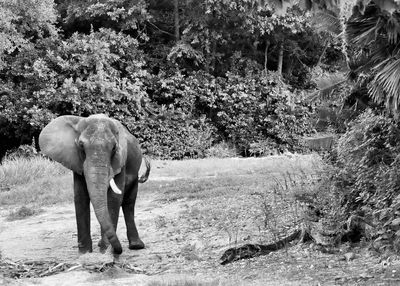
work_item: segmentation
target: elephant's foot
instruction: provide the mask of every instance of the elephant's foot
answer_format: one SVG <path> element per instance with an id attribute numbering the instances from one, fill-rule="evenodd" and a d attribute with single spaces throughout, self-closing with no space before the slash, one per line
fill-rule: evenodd
<path id="1" fill-rule="evenodd" d="M 129 249 L 134 250 L 144 249 L 145 247 L 144 243 L 143 242 L 140 238 L 135 239 L 137 240 L 131 240 L 129 243 Z"/>
<path id="2" fill-rule="evenodd" d="M 100 248 L 100 252 L 104 254 L 106 251 L 109 245 L 109 242 L 102 239 L 100 239 L 98 243 L 98 247 Z"/>
<path id="3" fill-rule="evenodd" d="M 110 245 L 109 241 L 106 239 L 100 239 L 98 243 L 98 247 L 100 248 L 100 252 L 103 254 L 106 253 L 106 252 Z M 118 249 L 113 248 L 112 251 L 114 255 L 120 255 L 122 252 L 122 248 L 118 248 Z"/>
<path id="4" fill-rule="evenodd" d="M 92 248 L 92 243 L 91 241 L 85 244 L 81 242 L 78 242 L 78 246 L 79 252 L 80 254 L 91 253 L 93 251 Z"/>

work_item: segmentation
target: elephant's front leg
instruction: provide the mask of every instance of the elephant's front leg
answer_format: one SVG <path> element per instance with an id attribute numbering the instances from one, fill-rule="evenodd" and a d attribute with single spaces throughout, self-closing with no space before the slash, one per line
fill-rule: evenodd
<path id="1" fill-rule="evenodd" d="M 78 237 L 78 247 L 80 253 L 92 252 L 92 242 L 90 232 L 90 199 L 89 197 L 85 179 L 84 177 L 74 172 L 73 174 L 74 182 L 74 200 L 76 217 Z"/>
<path id="2" fill-rule="evenodd" d="M 126 191 L 122 205 L 126 225 L 127 231 L 127 235 L 129 243 L 129 249 L 143 249 L 145 246 L 143 242 L 139 237 L 134 218 L 135 211 L 134 213 L 135 204 L 138 190 L 138 181 L 136 180 L 131 187 Z"/>

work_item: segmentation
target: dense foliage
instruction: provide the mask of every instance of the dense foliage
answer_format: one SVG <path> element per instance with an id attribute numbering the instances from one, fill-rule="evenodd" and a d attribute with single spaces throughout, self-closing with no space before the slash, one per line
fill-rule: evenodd
<path id="1" fill-rule="evenodd" d="M 343 56 L 335 34 L 340 32 L 336 24 L 335 32 L 318 28 L 316 18 L 301 7 L 301 1 L 254 1 L 250 0 L 164 1 L 143 0 L 83 1 L 79 0 L 59 1 L 46 0 L 28 1 L 0 1 L 0 132 L 2 139 L 0 154 L 11 147 L 30 142 L 50 119 L 63 114 L 87 115 L 102 112 L 121 120 L 137 135 L 148 152 L 166 158 L 202 157 L 211 146 L 222 141 L 230 142 L 242 155 L 257 155 L 271 149 L 296 149 L 300 136 L 311 131 L 308 121 L 309 111 L 297 89 L 312 88 L 314 71 L 328 63 L 336 67 L 327 70 L 336 71 Z M 348 42 L 347 56 L 355 58 L 361 55 L 352 50 L 356 45 L 363 45 L 369 62 L 375 64 L 371 74 L 366 73 L 368 66 L 357 70 L 356 77 L 367 79 L 362 86 L 368 88 L 379 102 L 396 103 L 397 77 L 398 15 L 390 6 L 372 2 L 361 7 L 358 0 L 339 8 L 346 13 Z M 308 1 L 306 5 L 328 7 L 330 20 L 339 15 L 335 6 L 324 1 Z M 360 22 L 369 24 L 361 27 L 363 31 L 378 21 L 380 25 L 373 36 L 371 31 L 354 38 Z M 378 48 L 390 44 L 386 54 L 382 54 Z M 373 11 L 378 12 L 378 17 L 369 17 Z M 393 76 L 387 76 L 394 69 Z"/>
<path id="2" fill-rule="evenodd" d="M 339 140 L 334 161 L 335 170 L 332 174 L 330 191 L 339 195 L 340 204 L 342 209 L 342 218 L 347 219 L 352 216 L 362 217 L 371 226 L 369 234 L 373 240 L 373 247 L 381 250 L 386 247 L 398 246 L 400 235 L 400 222 L 398 215 L 400 208 L 400 167 L 400 129 L 397 123 L 393 120 L 381 115 L 376 115 L 371 111 L 366 111 L 354 121 L 349 129 Z"/>
<path id="3" fill-rule="evenodd" d="M 314 54 L 323 48 L 315 41 L 308 16 L 296 7 L 291 8 L 287 14 L 275 15 L 273 4 L 260 5 L 247 0 L 223 1 L 178 1 L 178 11 L 170 1 L 65 1 L 38 0 L 34 1 L 0 1 L 1 28 L 0 87 L 0 133 L 3 139 L 0 154 L 12 147 L 31 142 L 51 119 L 59 115 L 70 114 L 85 116 L 95 113 L 105 113 L 120 120 L 139 138 L 147 152 L 161 158 L 203 157 L 211 146 L 222 141 L 230 142 L 243 155 L 255 155 L 263 153 L 254 150 L 296 148 L 299 136 L 310 131 L 307 121 L 309 110 L 299 102 L 301 98 L 293 87 L 310 86 L 308 71 L 303 67 L 315 64 Z M 284 79 L 289 85 L 283 84 Z"/>

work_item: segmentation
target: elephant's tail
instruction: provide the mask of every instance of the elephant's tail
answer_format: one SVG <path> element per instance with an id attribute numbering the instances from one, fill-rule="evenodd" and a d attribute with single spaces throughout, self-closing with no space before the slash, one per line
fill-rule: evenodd
<path id="1" fill-rule="evenodd" d="M 139 183 L 143 183 L 147 181 L 148 180 L 151 168 L 150 160 L 146 157 L 144 157 L 144 159 L 146 167 L 146 172 L 141 176 L 140 177 L 138 180 Z"/>

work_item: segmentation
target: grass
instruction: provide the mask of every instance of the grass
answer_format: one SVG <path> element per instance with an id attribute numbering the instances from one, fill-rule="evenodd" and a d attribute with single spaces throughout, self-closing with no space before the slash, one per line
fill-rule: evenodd
<path id="1" fill-rule="evenodd" d="M 32 158 L 26 158 L 10 159 L 3 161 L 0 167 L 0 207 L 9 207 L 17 205 L 33 206 L 34 205 L 39 207 L 59 203 L 68 202 L 72 202 L 73 198 L 72 185 L 72 176 L 70 171 L 59 164 L 39 156 Z"/>
<path id="2" fill-rule="evenodd" d="M 37 209 L 25 206 L 23 206 L 13 211 L 11 211 L 7 217 L 7 220 L 10 221 L 19 220 L 24 219 L 31 216 L 36 215 L 44 211 L 41 209 Z"/>
<path id="3" fill-rule="evenodd" d="M 150 179 L 155 178 L 158 180 L 168 180 L 172 178 L 189 179 L 209 177 L 220 177 L 226 175 L 232 176 L 237 175 L 254 175 L 252 174 L 262 175 L 281 174 L 286 172 L 297 173 L 300 171 L 310 172 L 320 168 L 320 160 L 318 155 L 303 155 L 299 156 L 295 155 L 288 156 L 284 155 L 279 155 L 259 158 L 255 160 L 254 158 L 211 158 L 191 160 L 169 161 L 156 160 L 152 161 L 152 170 L 150 175 Z"/>
<path id="4" fill-rule="evenodd" d="M 192 278 L 183 278 L 175 279 L 169 278 L 171 279 L 166 279 L 169 281 L 152 281 L 147 284 L 147 286 L 218 286 L 227 285 L 221 283 L 217 280 L 209 281 L 197 281 L 196 279 Z"/>
<path id="5" fill-rule="evenodd" d="M 43 178 L 51 179 L 55 177 L 69 173 L 69 171 L 61 165 L 48 159 L 39 156 L 31 158 L 27 158 L 9 159 L 4 160 L 0 166 L 0 186 L 10 186 L 21 185 L 36 181 Z"/>

